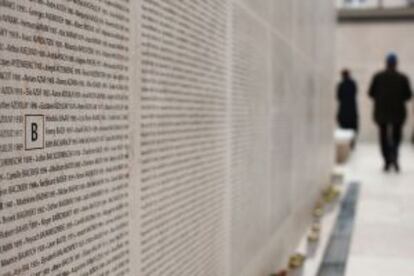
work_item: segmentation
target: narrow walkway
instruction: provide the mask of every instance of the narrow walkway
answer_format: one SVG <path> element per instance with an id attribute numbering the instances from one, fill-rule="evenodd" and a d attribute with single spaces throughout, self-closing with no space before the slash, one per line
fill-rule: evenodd
<path id="1" fill-rule="evenodd" d="M 399 175 L 395 173 L 386 174 L 382 172 L 382 162 L 376 145 L 360 145 L 345 170 L 347 181 L 357 181 L 361 183 L 359 199 L 354 230 L 346 272 L 346 276 L 386 276 L 390 275 L 407 276 L 414 276 L 414 148 L 407 145 L 402 150 L 401 163 L 402 171 Z"/>

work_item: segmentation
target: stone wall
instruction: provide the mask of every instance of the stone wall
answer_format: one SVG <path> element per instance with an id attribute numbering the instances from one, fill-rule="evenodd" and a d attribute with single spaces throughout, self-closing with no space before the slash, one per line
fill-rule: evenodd
<path id="1" fill-rule="evenodd" d="M 334 3 L 329 0 L 305 1 L 300 0 L 168 1 L 149 0 L 55 1 L 7 1 L 0 1 L 0 247 L 0 275 L 156 275 L 181 276 L 266 275 L 285 265 L 310 221 L 312 207 L 322 188 L 328 184 L 333 161 L 333 117 Z"/>

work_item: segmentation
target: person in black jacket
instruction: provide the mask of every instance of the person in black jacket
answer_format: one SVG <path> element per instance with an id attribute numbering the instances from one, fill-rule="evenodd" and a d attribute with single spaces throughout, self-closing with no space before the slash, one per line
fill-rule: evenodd
<path id="1" fill-rule="evenodd" d="M 399 147 L 402 140 L 402 129 L 407 117 L 406 103 L 412 96 L 409 79 L 403 74 L 397 71 L 397 66 L 398 60 L 396 54 L 389 54 L 386 59 L 386 69 L 378 73 L 373 77 L 369 91 L 369 96 L 374 100 L 374 119 L 379 128 L 381 149 L 385 164 L 383 170 L 388 171 L 393 166 L 398 173 L 400 170 L 398 159 L 399 153 Z"/>
<path id="2" fill-rule="evenodd" d="M 337 119 L 338 124 L 340 128 L 353 130 L 355 133 L 355 138 L 358 131 L 358 126 L 359 120 L 357 104 L 357 84 L 352 78 L 349 71 L 345 68 L 342 72 L 342 78 L 341 82 L 337 85 L 337 98 L 339 106 L 338 110 Z M 353 148 L 356 140 L 354 138 L 352 145 Z"/>

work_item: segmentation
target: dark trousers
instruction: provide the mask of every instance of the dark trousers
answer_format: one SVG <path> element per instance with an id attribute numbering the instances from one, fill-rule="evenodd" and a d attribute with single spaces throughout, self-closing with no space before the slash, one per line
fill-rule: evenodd
<path id="1" fill-rule="evenodd" d="M 384 160 L 386 164 L 398 163 L 399 149 L 402 139 L 402 124 L 382 124 L 379 126 L 380 132 L 380 137 L 381 149 Z"/>

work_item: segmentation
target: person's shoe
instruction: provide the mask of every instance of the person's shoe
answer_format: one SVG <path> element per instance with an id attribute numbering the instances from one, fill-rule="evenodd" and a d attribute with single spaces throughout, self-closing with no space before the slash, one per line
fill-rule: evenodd
<path id="1" fill-rule="evenodd" d="M 386 163 L 384 166 L 383 171 L 385 172 L 389 172 L 391 165 L 390 163 Z"/>
<path id="2" fill-rule="evenodd" d="M 398 163 L 399 162 L 394 162 L 393 164 L 394 168 L 397 173 L 400 173 L 400 167 Z"/>

